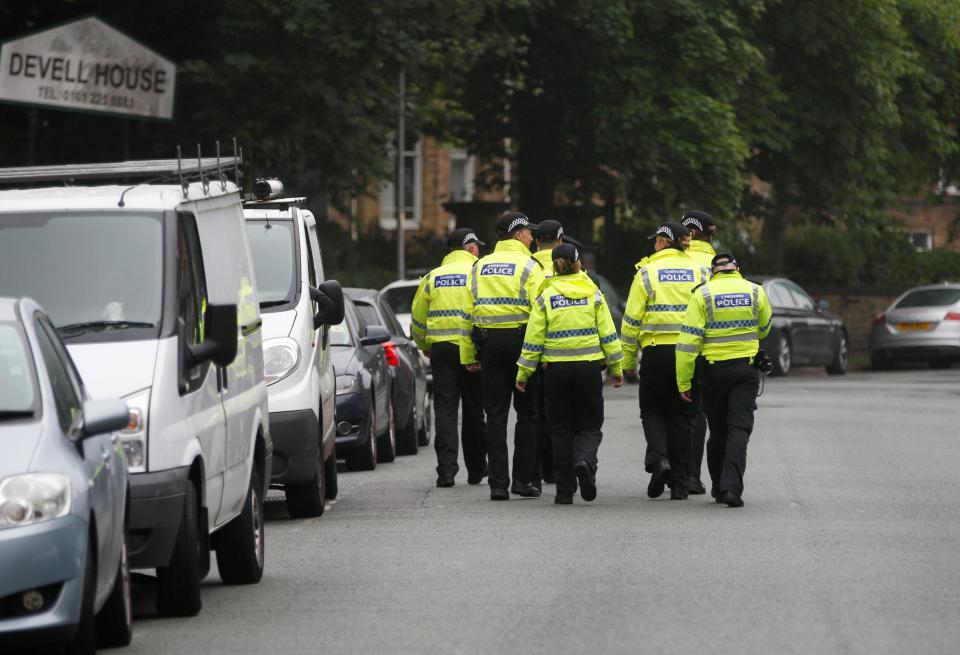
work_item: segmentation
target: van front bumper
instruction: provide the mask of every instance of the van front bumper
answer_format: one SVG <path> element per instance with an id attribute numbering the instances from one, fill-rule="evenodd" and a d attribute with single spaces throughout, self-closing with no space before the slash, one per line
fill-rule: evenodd
<path id="1" fill-rule="evenodd" d="M 130 568 L 154 568 L 168 566 L 180 525 L 190 467 L 186 466 L 162 471 L 130 474 L 130 551 Z"/>
<path id="2" fill-rule="evenodd" d="M 309 410 L 274 412 L 269 413 L 270 433 L 273 444 L 273 452 L 271 484 L 298 484 L 312 480 L 317 471 L 317 464 L 319 457 L 319 421 L 313 411 Z"/>

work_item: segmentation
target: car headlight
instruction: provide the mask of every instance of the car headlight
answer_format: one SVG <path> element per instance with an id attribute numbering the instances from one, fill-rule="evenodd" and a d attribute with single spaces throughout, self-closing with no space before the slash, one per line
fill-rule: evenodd
<path id="1" fill-rule="evenodd" d="M 146 472 L 147 409 L 149 405 L 149 389 L 124 397 L 129 406 L 129 421 L 127 427 L 120 431 L 120 440 L 127 462 L 128 472 Z"/>
<path id="2" fill-rule="evenodd" d="M 264 374 L 267 385 L 273 384 L 289 376 L 298 366 L 300 359 L 300 348 L 296 341 L 286 337 L 266 340 L 263 344 L 264 360 Z"/>
<path id="3" fill-rule="evenodd" d="M 30 473 L 7 477 L 0 481 L 0 528 L 23 526 L 64 516 L 69 513 L 71 506 L 71 489 L 70 480 L 65 475 L 45 473 Z"/>
<path id="4" fill-rule="evenodd" d="M 341 375 L 336 377 L 336 394 L 337 396 L 355 392 L 358 391 L 360 386 L 358 377 L 354 375 Z"/>

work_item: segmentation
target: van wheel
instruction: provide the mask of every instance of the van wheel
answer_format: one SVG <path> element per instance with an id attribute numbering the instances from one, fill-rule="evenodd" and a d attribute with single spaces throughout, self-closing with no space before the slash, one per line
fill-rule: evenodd
<path id="1" fill-rule="evenodd" d="M 838 334 L 835 343 L 835 347 L 832 362 L 826 366 L 827 373 L 831 375 L 843 375 L 847 372 L 848 364 L 848 350 L 847 335 L 841 330 Z"/>
<path id="2" fill-rule="evenodd" d="M 193 616 L 199 613 L 202 607 L 200 588 L 201 559 L 197 502 L 197 494 L 193 482 L 188 480 L 178 534 L 169 566 L 157 568 L 156 609 L 161 616 Z"/>
<path id="3" fill-rule="evenodd" d="M 387 409 L 388 415 L 388 423 L 386 431 L 378 437 L 378 449 L 379 453 L 378 462 L 390 462 L 394 461 L 396 456 L 397 436 L 395 424 L 395 416 L 392 402 L 388 400 L 388 405 Z"/>
<path id="4" fill-rule="evenodd" d="M 132 603 L 126 530 L 124 530 L 121 556 L 119 561 L 112 591 L 97 617 L 97 637 L 98 645 L 102 647 L 120 647 L 129 645 L 132 639 Z"/>
<path id="5" fill-rule="evenodd" d="M 348 468 L 352 470 L 375 470 L 378 459 L 377 454 L 378 444 L 378 440 L 375 433 L 375 404 L 371 401 L 368 411 L 367 426 L 368 426 L 367 443 L 359 448 L 355 449 L 348 453 L 346 459 Z"/>
<path id="6" fill-rule="evenodd" d="M 418 435 L 416 423 L 417 415 L 417 410 L 415 406 L 411 406 L 408 419 L 406 424 L 402 429 L 398 431 L 396 441 L 396 451 L 398 455 L 415 455 L 418 451 Z"/>
<path id="7" fill-rule="evenodd" d="M 285 485 L 286 501 L 288 512 L 292 518 L 303 518 L 318 517 L 323 514 L 325 507 L 325 468 L 318 458 L 315 467 L 315 472 L 313 478 L 305 483 Z"/>
<path id="8" fill-rule="evenodd" d="M 338 492 L 338 482 L 337 461 L 336 448 L 330 455 L 324 463 L 325 493 L 326 499 L 331 500 L 336 499 Z"/>
<path id="9" fill-rule="evenodd" d="M 418 442 L 419 446 L 424 447 L 429 445 L 431 441 L 433 420 L 432 405 L 432 394 L 428 391 L 425 395 L 423 414 L 423 419 L 420 427 L 418 431 Z"/>
<path id="10" fill-rule="evenodd" d="M 262 489 L 256 467 L 251 472 L 249 488 L 241 513 L 226 525 L 220 532 L 216 540 L 216 558 L 222 581 L 226 584 L 251 584 L 259 582 L 262 576 L 264 564 L 264 521 L 262 503 Z"/>
<path id="11" fill-rule="evenodd" d="M 89 533 L 85 562 L 81 605 L 79 622 L 76 634 L 67 647 L 66 652 L 72 655 L 93 655 L 96 651 L 97 633 L 96 635 L 97 624 L 94 612 L 97 569 L 96 564 L 96 547 L 97 542 L 95 532 L 92 527 Z"/>
<path id="12" fill-rule="evenodd" d="M 791 343 L 787 334 L 783 332 L 778 332 L 776 342 L 776 349 L 773 355 L 773 375 L 778 376 L 786 376 L 789 372 L 792 366 L 792 358 Z"/>

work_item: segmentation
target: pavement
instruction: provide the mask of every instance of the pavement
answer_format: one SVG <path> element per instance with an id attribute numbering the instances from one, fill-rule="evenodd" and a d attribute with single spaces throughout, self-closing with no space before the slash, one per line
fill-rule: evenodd
<path id="1" fill-rule="evenodd" d="M 957 653 L 960 642 L 960 505 L 956 495 L 960 462 L 960 368 L 944 371 L 856 372 L 840 378 L 800 371 L 788 378 L 767 380 L 750 446 L 742 510 L 716 505 L 708 495 L 683 501 L 647 500 L 636 386 L 605 388 L 607 417 L 598 473 L 598 500 L 556 507 L 548 485 L 543 498 L 490 502 L 486 485 L 468 487 L 464 470 L 452 489 L 436 489 L 432 446 L 366 473 L 341 473 L 339 498 L 319 520 L 287 519 L 281 502 L 268 503 L 266 571 L 259 586 L 222 586 L 215 568 L 204 583 L 202 613 L 193 619 L 158 619 L 152 611 L 152 588 L 142 583 L 135 589 L 136 622 L 131 654 L 504 653 Z"/>

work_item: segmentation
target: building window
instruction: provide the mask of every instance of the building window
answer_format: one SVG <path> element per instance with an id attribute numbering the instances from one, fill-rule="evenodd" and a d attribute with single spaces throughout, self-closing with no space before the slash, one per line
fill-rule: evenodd
<path id="1" fill-rule="evenodd" d="M 475 159 L 463 149 L 453 148 L 450 153 L 451 166 L 450 183 L 450 202 L 469 202 L 473 200 L 475 171 L 474 169 Z"/>
<path id="2" fill-rule="evenodd" d="M 919 252 L 931 251 L 933 247 L 932 238 L 932 231 L 928 229 L 911 228 L 908 233 L 909 244 L 914 247 Z"/>
<path id="3" fill-rule="evenodd" d="M 405 208 L 404 229 L 419 229 L 422 212 L 422 142 L 417 134 L 408 135 L 408 141 L 403 155 L 404 159 L 404 202 Z M 397 218 L 396 207 L 395 173 L 388 179 L 382 180 L 380 185 L 379 206 L 379 222 L 382 229 L 391 230 L 396 229 Z M 395 148 L 390 148 L 390 157 L 394 164 L 395 172 Z"/>

